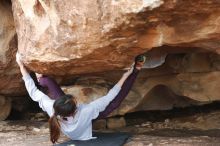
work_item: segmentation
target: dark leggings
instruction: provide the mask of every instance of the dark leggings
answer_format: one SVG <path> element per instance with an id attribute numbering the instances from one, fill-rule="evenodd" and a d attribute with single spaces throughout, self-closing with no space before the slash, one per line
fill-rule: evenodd
<path id="1" fill-rule="evenodd" d="M 97 119 L 101 119 L 105 118 L 112 112 L 117 108 L 119 107 L 121 103 L 128 94 L 139 72 L 140 71 L 135 68 L 133 72 L 131 74 L 126 80 L 121 88 L 121 89 L 118 94 L 110 103 L 106 108 L 104 111 L 100 112 L 99 117 L 98 115 Z M 57 83 L 54 83 L 54 79 L 53 81 L 49 81 L 52 80 L 52 79 L 48 77 L 44 77 L 44 80 L 39 80 L 39 84 L 45 86 L 43 87 L 47 87 L 49 89 L 48 91 L 48 95 L 53 95 L 52 93 L 58 92 L 52 90 L 59 88 L 60 94 L 61 95 L 63 95 L 63 92 L 61 92 L 61 89 Z M 52 99 L 56 99 L 60 97 L 52 97 L 48 96 Z M 41 84 L 41 81 L 45 81 L 43 82 Z M 55 89 L 54 86 L 57 86 Z"/>

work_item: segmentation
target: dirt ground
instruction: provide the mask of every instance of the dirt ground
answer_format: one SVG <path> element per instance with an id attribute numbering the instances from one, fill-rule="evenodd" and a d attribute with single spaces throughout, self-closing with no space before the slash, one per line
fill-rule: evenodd
<path id="1" fill-rule="evenodd" d="M 118 131 L 127 132 L 132 133 L 132 137 L 128 139 L 124 146 L 173 146 L 210 146 L 220 146 L 220 111 L 215 111 L 213 112 L 198 114 L 170 119 L 166 119 L 160 122 L 151 122 L 147 121 L 134 125 L 132 125 L 114 130 L 105 130 L 105 132 Z M 48 146 L 52 145 L 49 140 L 49 131 L 47 122 L 33 121 L 4 121 L 0 122 L 0 145 L 3 146 Z M 63 142 L 69 139 L 63 135 L 62 135 L 59 142 Z"/>

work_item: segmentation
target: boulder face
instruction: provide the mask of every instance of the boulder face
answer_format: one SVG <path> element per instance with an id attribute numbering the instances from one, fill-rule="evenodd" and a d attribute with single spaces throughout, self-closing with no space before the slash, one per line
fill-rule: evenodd
<path id="1" fill-rule="evenodd" d="M 4 120 L 9 116 L 11 109 L 11 100 L 10 99 L 3 96 L 0 96 L 0 121 L 3 120 Z"/>
<path id="2" fill-rule="evenodd" d="M 26 94 L 21 78 L 19 69 L 16 63 L 15 62 L 15 54 L 17 50 L 17 38 L 14 23 L 11 4 L 10 1 L 3 0 L 1 1 L 0 2 L 0 19 L 1 17 L 0 26 L 0 82 L 0 121 L 6 119 L 10 113 L 12 106 L 13 96 L 18 96 L 20 102 L 20 103 L 24 100 L 20 100 L 24 97 L 19 97 L 19 96 L 24 95 Z"/>
<path id="3" fill-rule="evenodd" d="M 200 0 L 201 1 L 180 0 L 119 0 L 121 1 L 113 0 L 84 1 L 76 0 L 59 0 L 53 1 L 31 0 L 27 1 L 19 0 L 13 0 L 13 9 L 16 27 L 18 35 L 18 49 L 22 54 L 25 62 L 29 68 L 38 72 L 50 74 L 63 75 L 81 74 L 98 72 L 121 69 L 128 66 L 136 55 L 147 51 L 155 47 L 158 47 L 163 45 L 185 47 L 194 47 L 194 51 L 206 50 L 214 52 L 219 52 L 220 24 L 220 1 Z"/>
<path id="4" fill-rule="evenodd" d="M 11 5 L 11 3 L 5 0 L 0 1 L 0 16 L 1 20 L 0 25 L 0 82 L 1 80 L 0 89 L 0 94 L 3 95 L 13 96 L 11 95 L 19 96 L 17 95 L 25 94 L 25 91 L 22 85 L 21 79 L 20 72 L 15 62 L 15 54 L 17 50 L 17 40 L 14 23 Z"/>

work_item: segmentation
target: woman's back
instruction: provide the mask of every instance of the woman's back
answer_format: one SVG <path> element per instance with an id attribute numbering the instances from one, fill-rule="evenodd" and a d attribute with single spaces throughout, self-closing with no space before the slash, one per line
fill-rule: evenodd
<path id="1" fill-rule="evenodd" d="M 77 107 L 77 111 L 73 118 L 73 116 L 68 117 L 64 119 L 60 119 L 60 121 L 61 131 L 67 136 L 73 140 L 87 140 L 95 138 L 93 137 L 92 136 L 92 117 L 91 119 L 92 109 L 88 106 L 90 105 L 84 105 L 82 104 Z"/>

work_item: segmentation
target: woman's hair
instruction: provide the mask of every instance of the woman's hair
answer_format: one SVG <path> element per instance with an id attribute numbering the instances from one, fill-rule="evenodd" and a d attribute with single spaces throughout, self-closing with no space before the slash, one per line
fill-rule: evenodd
<path id="1" fill-rule="evenodd" d="M 63 95 L 54 102 L 53 106 L 54 110 L 54 114 L 49 120 L 50 138 L 51 142 L 53 143 L 57 142 L 58 139 L 60 135 L 60 127 L 59 120 L 60 118 L 64 118 L 70 116 L 74 116 L 75 113 L 77 108 L 75 99 L 74 98 L 72 95 Z"/>

